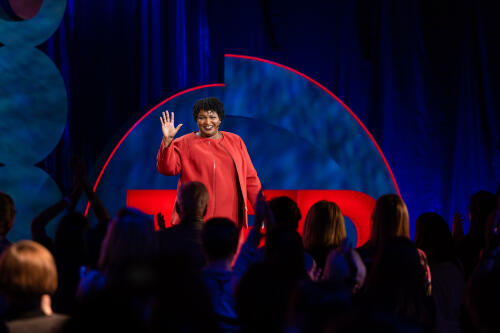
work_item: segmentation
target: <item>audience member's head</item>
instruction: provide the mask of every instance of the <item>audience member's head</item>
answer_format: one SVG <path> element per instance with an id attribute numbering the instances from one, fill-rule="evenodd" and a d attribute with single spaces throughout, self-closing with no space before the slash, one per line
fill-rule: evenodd
<path id="1" fill-rule="evenodd" d="M 208 191 L 205 186 L 205 185 L 199 182 L 188 182 L 182 185 L 181 185 L 177 193 L 176 209 L 181 219 L 192 218 L 202 218 L 206 213 L 207 205 L 209 197 Z"/>
<path id="2" fill-rule="evenodd" d="M 9 232 L 13 225 L 16 214 L 16 212 L 13 199 L 8 195 L 4 193 L 0 192 L 0 236 L 5 236 Z"/>
<path id="3" fill-rule="evenodd" d="M 329 254 L 326 261 L 323 276 L 323 280 L 328 282 L 342 289 L 350 290 L 354 293 L 356 293 L 363 287 L 367 273 L 365 265 L 356 250 L 348 248 L 349 249 L 342 249 L 338 248 L 332 250 Z"/>
<path id="4" fill-rule="evenodd" d="M 154 234 L 154 225 L 151 217 L 133 208 L 122 208 L 109 224 L 107 232 L 102 244 L 99 262 L 99 266 L 105 274 L 109 282 L 115 278 L 120 279 L 125 272 L 130 272 L 130 268 L 139 267 L 156 255 L 157 247 L 157 239 Z"/>
<path id="5" fill-rule="evenodd" d="M 224 218 L 212 218 L 203 225 L 201 236 L 203 249 L 209 263 L 220 260 L 232 260 L 237 250 L 239 238 L 239 229 L 230 219 Z"/>
<path id="6" fill-rule="evenodd" d="M 497 209 L 498 204 L 497 197 L 493 193 L 486 191 L 479 191 L 471 196 L 470 201 L 470 205 L 469 209 L 471 226 L 469 231 L 483 235 L 485 231 L 485 227 L 486 221 L 491 212 Z"/>
<path id="7" fill-rule="evenodd" d="M 317 265 L 322 268 L 328 254 L 331 249 L 339 247 L 346 236 L 344 218 L 337 204 L 329 201 L 322 200 L 314 204 L 309 210 L 305 219 L 303 231 L 303 239 L 304 249 L 309 252 L 316 262 Z"/>
<path id="8" fill-rule="evenodd" d="M 50 252 L 43 246 L 33 241 L 24 240 L 13 244 L 5 250 L 0 259 L 0 290 L 7 298 L 10 306 L 25 307 L 31 305 L 35 307 L 39 306 L 43 295 L 53 295 L 57 288 L 58 282 L 57 271 L 54 259 Z"/>
<path id="9" fill-rule="evenodd" d="M 454 250 L 454 245 L 451 233 L 447 223 L 439 214 L 430 212 L 421 214 L 416 220 L 415 237 L 415 243 L 417 247 L 425 252 L 430 263 L 440 263 L 454 260 L 456 256 Z"/>
<path id="10" fill-rule="evenodd" d="M 395 237 L 404 237 L 409 238 L 409 216 L 407 208 L 402 198 L 397 195 L 391 194 L 383 195 L 377 200 L 371 216 L 372 222 L 372 230 L 370 240 L 371 244 L 375 246 L 381 245 L 386 241 Z"/>
<path id="11" fill-rule="evenodd" d="M 274 218 L 275 226 L 278 228 L 289 228 L 292 230 L 297 230 L 300 220 L 302 216 L 298 207 L 295 201 L 290 198 L 286 196 L 282 196 L 271 199 L 269 202 L 269 206 L 273 214 Z"/>

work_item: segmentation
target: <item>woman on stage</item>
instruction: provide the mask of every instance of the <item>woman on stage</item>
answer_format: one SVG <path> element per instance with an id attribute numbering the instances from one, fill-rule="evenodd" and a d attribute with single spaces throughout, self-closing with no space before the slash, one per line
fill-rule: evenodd
<path id="1" fill-rule="evenodd" d="M 261 189 L 261 184 L 243 141 L 238 135 L 229 132 L 219 131 L 219 127 L 224 117 L 224 104 L 214 96 L 196 101 L 193 107 L 193 116 L 199 130 L 173 140 L 182 125 L 174 126 L 174 113 L 163 112 L 160 118 L 163 137 L 157 157 L 157 170 L 164 175 L 180 175 L 178 187 L 187 181 L 200 181 L 208 188 L 209 198 L 205 219 L 216 217 L 226 217 L 236 222 L 240 228 L 247 227 L 247 198 L 255 208 L 258 193 Z M 179 217 L 174 209 L 171 222 L 176 225 L 179 221 Z"/>

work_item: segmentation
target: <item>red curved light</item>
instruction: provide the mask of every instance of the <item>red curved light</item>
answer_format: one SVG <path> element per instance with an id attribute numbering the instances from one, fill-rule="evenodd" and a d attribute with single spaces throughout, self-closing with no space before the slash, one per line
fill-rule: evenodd
<path id="1" fill-rule="evenodd" d="M 346 109 L 347 109 L 354 118 L 360 125 L 372 141 L 379 152 L 389 172 L 397 192 L 400 197 L 401 195 L 393 173 L 381 149 L 371 134 L 365 126 L 361 121 L 349 107 L 344 103 L 334 94 L 325 87 L 315 80 L 300 72 L 294 69 L 284 65 L 268 60 L 251 56 L 231 54 L 226 54 L 223 56 L 227 57 L 247 59 L 266 63 L 271 64 L 290 71 L 306 79 L 316 85 L 330 95 Z"/>
<path id="2" fill-rule="evenodd" d="M 349 218 L 352 222 L 356 230 L 357 238 L 356 246 L 361 246 L 369 239 L 371 230 L 370 216 L 375 204 L 376 200 L 370 196 L 364 193 L 350 190 L 275 190 L 265 189 L 266 201 L 281 196 L 286 196 L 295 201 L 303 216 L 299 223 L 298 230 L 301 235 L 306 214 L 312 205 L 321 200 L 326 200 L 334 202 L 338 205 L 343 215 Z M 134 207 L 154 217 L 155 230 L 170 226 L 171 215 L 174 205 L 176 197 L 176 190 L 134 190 L 128 189 L 126 203 L 127 207 Z M 166 225 L 160 225 L 157 216 L 158 211 L 163 215 Z M 254 215 L 254 211 L 251 206 L 250 202 L 247 202 L 248 211 L 248 215 Z M 249 230 L 244 230 L 245 237 Z"/>
<path id="3" fill-rule="evenodd" d="M 373 206 L 376 201 L 370 197 L 356 191 L 340 191 L 300 190 L 302 199 L 307 207 L 306 212 L 314 200 L 325 199 L 341 202 L 347 216 L 355 217 L 353 221 L 358 234 L 358 245 L 362 244 L 369 236 L 369 225 L 361 222 L 370 220 L 366 216 Z M 362 122 L 346 104 L 341 101 L 338 97 L 317 81 L 294 69 L 278 63 L 268 60 L 250 56 L 230 54 L 223 55 L 227 57 L 247 59 L 271 64 L 290 71 L 306 79 L 314 84 L 331 96 L 345 108 L 359 124 L 374 144 L 381 156 L 389 172 L 399 197 L 400 192 L 392 171 L 381 149 L 371 134 Z M 94 184 L 93 191 L 95 191 L 107 166 L 117 150 L 126 138 L 140 122 L 159 107 L 170 100 L 186 93 L 196 90 L 211 87 L 223 87 L 226 85 L 222 83 L 220 84 L 208 84 L 190 88 L 175 94 L 164 100 L 155 106 L 142 116 L 125 134 L 117 144 L 103 166 Z M 359 207 L 352 202 L 359 204 L 361 202 L 365 207 L 361 213 Z M 86 217 L 89 209 L 89 202 L 84 213 Z M 275 190 L 276 194 L 282 190 Z M 342 193 L 342 198 L 338 195 Z M 346 199 L 346 194 L 349 194 Z"/>

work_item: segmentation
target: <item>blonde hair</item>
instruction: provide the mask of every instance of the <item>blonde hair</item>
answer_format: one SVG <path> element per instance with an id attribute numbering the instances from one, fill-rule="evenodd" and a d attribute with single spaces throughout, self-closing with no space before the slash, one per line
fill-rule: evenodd
<path id="1" fill-rule="evenodd" d="M 304 249 L 308 251 L 318 248 L 334 248 L 340 246 L 343 239 L 346 238 L 346 233 L 344 221 L 344 218 L 337 204 L 326 200 L 322 200 L 314 204 L 309 210 L 305 219 L 303 230 L 303 239 Z"/>
<path id="2" fill-rule="evenodd" d="M 58 281 L 56 265 L 52 254 L 44 247 L 38 243 L 28 240 L 24 240 L 13 244 L 4 251 L 0 258 L 0 290 L 6 295 L 15 299 L 38 298 L 45 294 L 53 295 L 56 292 Z"/>
<path id="3" fill-rule="evenodd" d="M 374 246 L 378 246 L 387 240 L 396 237 L 404 237 L 409 239 L 409 216 L 407 207 L 402 198 L 394 194 L 381 195 L 377 201 L 373 210 L 371 218 L 372 222 L 372 230 L 370 239 L 370 243 Z"/>

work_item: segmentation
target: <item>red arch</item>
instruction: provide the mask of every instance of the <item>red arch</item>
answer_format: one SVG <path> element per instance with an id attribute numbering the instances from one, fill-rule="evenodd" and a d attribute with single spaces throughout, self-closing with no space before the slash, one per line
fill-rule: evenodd
<path id="1" fill-rule="evenodd" d="M 372 141 L 376 148 L 379 152 L 389 172 L 397 192 L 400 197 L 400 192 L 392 171 L 381 149 L 367 128 L 348 106 L 344 103 L 334 94 L 325 87 L 315 80 L 300 72 L 294 69 L 278 63 L 268 60 L 250 56 L 230 54 L 225 54 L 224 57 L 240 58 L 268 63 L 290 71 L 306 79 L 314 84 L 331 96 L 345 108 L 349 111 L 353 118 L 359 123 L 361 127 Z M 117 150 L 126 138 L 141 121 L 163 104 L 179 96 L 192 91 L 210 87 L 224 87 L 226 84 L 221 83 L 217 84 L 208 84 L 190 88 L 173 95 L 159 103 L 142 116 L 125 134 L 117 144 L 102 167 L 92 190 L 95 191 L 107 166 Z M 368 237 L 369 233 L 369 225 L 362 225 L 355 223 L 358 235 L 358 245 L 363 243 Z M 84 215 L 87 216 L 89 208 L 89 204 L 88 202 Z M 370 203 L 368 202 L 368 206 L 373 205 L 375 202 Z M 318 193 L 323 191 L 312 191 L 310 192 Z"/>
<path id="2" fill-rule="evenodd" d="M 268 60 L 251 56 L 231 54 L 226 54 L 223 56 L 227 57 L 247 59 L 266 63 L 271 64 L 290 71 L 306 79 L 316 85 L 323 90 L 341 104 L 344 108 L 348 110 L 353 117 L 360 125 L 372 141 L 379 152 L 389 172 L 394 185 L 399 196 L 401 196 L 399 189 L 392 171 L 381 149 L 371 134 L 366 127 L 350 108 L 344 103 L 334 94 L 325 87 L 315 80 L 300 72 L 294 69 L 278 63 Z"/>

